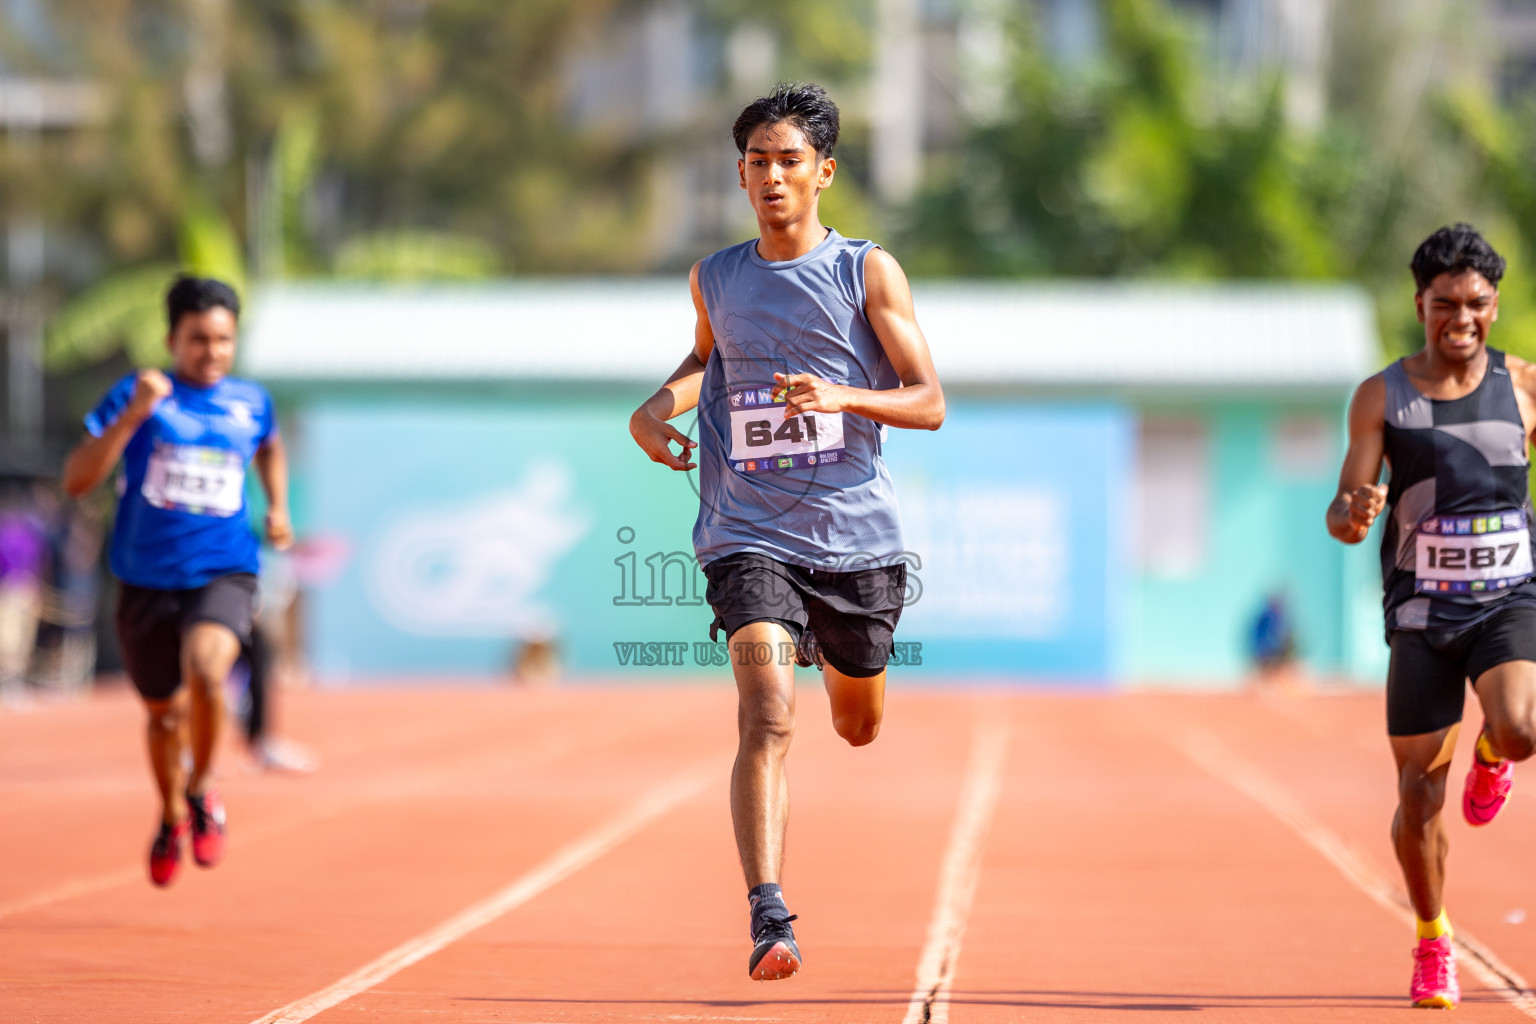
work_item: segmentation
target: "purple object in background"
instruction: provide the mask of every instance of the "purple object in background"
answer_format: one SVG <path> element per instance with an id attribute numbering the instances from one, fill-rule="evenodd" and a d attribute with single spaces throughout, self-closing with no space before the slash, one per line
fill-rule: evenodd
<path id="1" fill-rule="evenodd" d="M 30 584 L 40 578 L 47 546 L 47 537 L 43 524 L 31 516 L 16 512 L 0 512 L 0 585 Z"/>

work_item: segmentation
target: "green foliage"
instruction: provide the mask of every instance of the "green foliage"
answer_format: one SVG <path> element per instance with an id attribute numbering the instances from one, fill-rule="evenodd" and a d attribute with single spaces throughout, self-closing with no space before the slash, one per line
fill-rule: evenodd
<path id="1" fill-rule="evenodd" d="M 1326 123 L 1302 132 L 1285 117 L 1285 81 L 1228 78 L 1196 31 L 1164 0 L 1100 0 L 1103 50 L 1092 68 L 1060 68 L 1025 4 L 1006 4 L 1009 66 L 1001 117 L 965 129 L 961 146 L 932 158 L 926 190 L 907 211 L 879 210 L 869 199 L 868 111 L 856 88 L 871 72 L 877 5 L 871 0 L 691 0 L 692 15 L 721 42 L 746 25 L 771 38 L 776 57 L 750 69 L 718 68 L 719 91 L 694 97 L 702 113 L 669 129 L 574 125 L 564 90 L 565 61 L 594 27 L 634 15 L 654 0 L 199 0 L 50 0 L 44 7 L 61 43 L 53 54 L 31 53 L 8 37 L 0 12 L 0 58 L 29 74 L 89 77 L 112 99 L 109 121 L 88 130 L 43 133 L 29 150 L 0 146 L 0 214 L 25 206 L 90 254 L 99 282 L 76 293 L 49 330 L 49 364 L 57 369 L 103 358 L 126 342 L 139 360 L 160 358 L 159 296 L 176 265 L 233 280 L 334 275 L 367 280 L 470 280 L 516 268 L 551 273 L 649 270 L 679 257 L 652 244 L 687 200 L 663 194 L 706 123 L 719 141 L 754 75 L 822 81 L 846 102 L 838 181 L 823 199 L 823 217 L 846 234 L 890 240 L 911 273 L 936 275 L 1349 278 L 1375 293 L 1389 350 L 1418 347 L 1406 262 L 1416 243 L 1441 223 L 1472 220 L 1511 258 L 1497 342 L 1536 358 L 1536 108 L 1500 106 L 1484 86 L 1488 48 L 1477 40 L 1472 0 L 1436 0 L 1406 17 L 1396 0 L 1334 3 Z M 193 104 L 191 83 L 211 74 L 223 89 Z"/>
<path id="2" fill-rule="evenodd" d="M 214 209 L 206 205 L 191 203 L 183 217 L 178 235 L 180 261 L 184 271 L 198 276 L 218 278 L 233 286 L 238 294 L 245 294 L 247 277 L 240 241 L 230 224 Z"/>
<path id="3" fill-rule="evenodd" d="M 1007 113 L 1000 122 L 975 132 L 958 159 L 918 203 L 909 231 L 924 253 L 919 273 L 1318 277 L 1340 272 L 1325 221 L 1327 198 L 1309 166 L 1321 158 L 1321 147 L 1294 140 L 1283 117 L 1280 88 L 1272 85 L 1258 101 L 1221 108 L 1212 101 L 1218 85 L 1200 75 L 1195 41 L 1157 0 L 1108 0 L 1105 67 L 1081 81 L 1054 68 L 1027 20 L 1013 25 L 1015 64 Z"/>
<path id="4" fill-rule="evenodd" d="M 1162 0 L 1104 0 L 1107 30 L 1102 63 L 1086 72 L 1057 67 L 1026 16 L 1010 25 L 1012 67 L 1004 118 L 969 132 L 965 145 L 934 173 L 905 226 L 909 269 L 922 274 L 1355 279 L 1370 288 L 1377 300 L 1382 337 L 1390 355 L 1416 350 L 1422 343 L 1407 264 L 1414 249 L 1433 229 L 1460 220 L 1472 221 L 1510 258 L 1496 343 L 1536 360 L 1536 102 L 1502 106 L 1486 85 L 1486 52 L 1471 29 L 1476 15 L 1460 0 L 1450 0 L 1405 23 L 1390 0 L 1364 0 L 1335 6 L 1335 46 L 1328 86 L 1328 119 L 1318 130 L 1300 131 L 1284 117 L 1284 80 L 1235 89 Z M 1416 86 L 1403 67 L 1437 68 Z"/>
<path id="5" fill-rule="evenodd" d="M 159 360 L 161 295 L 176 267 L 225 278 L 245 292 L 247 250 L 261 276 L 341 275 L 391 280 L 472 279 L 518 264 L 549 271 L 627 269 L 648 258 L 643 246 L 625 243 L 643 233 L 650 197 L 646 179 L 628 173 L 641 151 L 635 144 L 580 136 L 567 125 L 559 78 L 568 44 L 586 25 L 612 15 L 621 0 L 438 0 L 424 4 L 365 0 L 280 0 L 258 4 L 211 0 L 188 7 L 176 0 L 49 0 L 48 18 L 63 44 L 53 58 L 30 54 L 35 73 L 87 77 L 111 99 L 110 117 L 101 125 L 41 137 L 27 160 L 0 145 L 0 213 L 17 200 L 94 246 L 98 281 L 70 297 L 49 328 L 49 365 L 58 370 L 105 358 L 125 344 L 138 362 Z M 201 75 L 215 87 L 194 102 L 191 88 Z"/>
<path id="6" fill-rule="evenodd" d="M 402 231 L 360 236 L 350 239 L 338 249 L 334 263 L 336 277 L 344 279 L 408 282 L 429 281 L 469 281 L 489 279 L 500 270 L 497 252 L 489 245 L 479 240 L 452 235 Z"/>
<path id="7" fill-rule="evenodd" d="M 1481 227 L 1510 264 L 1501 288 L 1499 317 L 1494 343 L 1528 360 L 1536 361 L 1536 177 L 1531 168 L 1536 165 L 1536 102 L 1527 102 L 1512 110 L 1502 110 L 1474 89 L 1461 89 L 1445 96 L 1439 111 L 1469 158 L 1480 172 L 1475 180 L 1482 199 L 1501 214 Z"/>
<path id="8" fill-rule="evenodd" d="M 140 366 L 164 365 L 168 360 L 164 342 L 166 334 L 165 314 L 161 304 L 164 291 L 177 272 L 176 264 L 153 264 L 106 277 L 78 296 L 50 322 L 45 341 L 45 363 L 51 371 L 64 371 L 101 361 L 123 348 L 133 363 Z"/>
<path id="9" fill-rule="evenodd" d="M 179 245 L 178 262 L 132 266 L 107 275 L 65 305 L 50 321 L 45 338 L 45 364 L 50 371 L 63 372 L 102 361 L 121 349 L 136 366 L 158 366 L 167 364 L 165 313 L 162 304 L 164 292 L 178 272 L 215 277 L 232 285 L 240 295 L 246 294 L 246 277 L 239 241 L 230 225 L 213 208 L 190 202 L 177 233 Z"/>
<path id="10" fill-rule="evenodd" d="M 873 55 L 873 44 L 875 4 L 869 0 L 784 0 L 772 5 L 745 0 L 697 0 L 696 9 L 723 33 L 745 23 L 766 28 L 775 40 L 779 54 L 777 76 L 786 80 L 819 82 L 831 88 L 840 83 L 850 83 L 867 71 Z M 730 102 L 740 102 L 744 97 L 731 97 Z"/>
<path id="11" fill-rule="evenodd" d="M 279 123 L 271 153 L 267 179 L 271 190 L 266 198 L 275 213 L 279 234 L 276 244 L 281 263 L 272 270 L 286 274 L 302 273 L 310 268 L 311 261 L 304 207 L 313 187 L 322 159 L 320 118 L 311 107 L 297 106 L 285 111 Z"/>

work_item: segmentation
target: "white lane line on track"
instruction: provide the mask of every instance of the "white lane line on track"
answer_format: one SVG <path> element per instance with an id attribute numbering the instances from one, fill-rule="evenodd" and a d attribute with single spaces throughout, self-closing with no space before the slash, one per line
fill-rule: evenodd
<path id="1" fill-rule="evenodd" d="M 1411 928 L 1416 918 L 1405 896 L 1342 838 L 1313 816 L 1286 790 L 1255 765 L 1242 758 L 1212 734 L 1182 726 L 1168 735 L 1177 737 L 1175 745 L 1205 771 L 1253 799 L 1289 827 L 1368 897 Z M 1454 940 L 1462 955 L 1461 959 L 1482 982 L 1523 1013 L 1536 1020 L 1536 995 L 1524 978 L 1458 924 Z"/>
<path id="2" fill-rule="evenodd" d="M 325 988 L 259 1018 L 254 1024 L 299 1024 L 383 982 L 394 975 L 522 905 L 598 859 L 668 811 L 693 796 L 719 775 L 718 757 L 706 767 L 695 767 L 644 793 L 633 803 L 550 856 L 547 860 L 500 891 L 472 905 L 433 928 L 409 940 Z"/>
<path id="3" fill-rule="evenodd" d="M 241 853 L 250 845 L 280 834 L 315 825 L 379 805 L 440 791 L 458 776 L 456 767 L 450 766 L 408 775 L 402 772 L 373 778 L 370 790 L 359 794 L 349 790 L 335 795 L 338 803 L 251 828 L 232 832 L 228 848 Z M 126 885 L 148 882 L 147 866 L 142 863 L 66 882 L 43 891 L 0 904 L 0 920 L 59 903 Z M 583 750 L 584 744 L 563 735 L 523 749 L 510 763 L 520 766 L 541 764 Z M 635 733 L 639 728 L 627 726 L 599 738 L 603 743 Z"/>
<path id="4" fill-rule="evenodd" d="M 917 965 L 917 982 L 902 1024 L 945 1024 L 948 1020 L 949 998 L 964 933 L 978 883 L 985 844 L 999 792 L 1007 748 L 1009 727 L 1005 708 L 988 704 L 979 714 L 971 742 L 969 758 L 940 871 L 938 889 L 926 941 Z"/>
<path id="5" fill-rule="evenodd" d="M 136 865 L 74 880 L 26 897 L 22 897 L 0 905 L 0 920 L 9 917 L 80 897 L 135 883 L 148 883 L 147 865 Z M 258 842 L 276 834 L 342 814 L 353 808 L 333 808 L 254 828 L 247 832 L 238 834 L 230 845 L 234 849 L 242 849 L 248 844 Z"/>
<path id="6" fill-rule="evenodd" d="M 140 881 L 147 881 L 148 876 L 147 867 L 134 866 L 71 881 L 41 892 L 0 905 L 0 919 L 20 914 L 56 903 L 99 892 Z"/>

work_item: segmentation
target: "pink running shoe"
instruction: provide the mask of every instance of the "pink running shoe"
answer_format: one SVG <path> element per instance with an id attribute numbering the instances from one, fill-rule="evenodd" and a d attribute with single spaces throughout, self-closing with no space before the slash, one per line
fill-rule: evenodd
<path id="1" fill-rule="evenodd" d="M 225 812 L 219 793 L 216 789 L 210 789 L 200 796 L 186 795 L 190 813 L 193 858 L 201 867 L 213 867 L 222 859 L 225 842 Z"/>
<path id="2" fill-rule="evenodd" d="M 174 825 L 161 823 L 149 855 L 149 868 L 151 880 L 155 885 L 163 887 L 169 885 L 174 878 L 179 868 L 181 857 L 182 842 L 189 830 L 189 822 L 185 819 Z"/>
<path id="3" fill-rule="evenodd" d="M 1490 823 L 1501 810 L 1508 798 L 1512 787 L 1513 763 L 1507 760 L 1502 761 L 1496 766 L 1485 765 L 1474 753 L 1464 789 L 1462 805 L 1465 819 L 1471 826 L 1482 826 Z"/>
<path id="4" fill-rule="evenodd" d="M 1420 939 L 1414 952 L 1415 964 L 1411 988 L 1411 998 L 1415 1007 L 1448 1009 L 1458 1006 L 1460 995 L 1451 936 L 1447 934 L 1435 939 Z"/>

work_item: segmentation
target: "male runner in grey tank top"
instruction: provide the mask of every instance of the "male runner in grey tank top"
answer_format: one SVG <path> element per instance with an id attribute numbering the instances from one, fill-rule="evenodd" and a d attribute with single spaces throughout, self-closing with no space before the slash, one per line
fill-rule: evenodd
<path id="1" fill-rule="evenodd" d="M 1418 923 L 1411 997 L 1415 1006 L 1449 1008 L 1459 1001 L 1451 931 L 1442 901 L 1447 839 L 1440 815 L 1469 677 L 1485 716 L 1463 792 L 1463 814 L 1474 827 L 1490 823 L 1509 795 L 1513 765 L 1536 752 L 1536 582 L 1532 581 L 1533 510 L 1528 491 L 1528 442 L 1536 428 L 1536 366 L 1487 346 L 1505 262 L 1469 225 L 1460 224 L 1431 234 L 1412 259 L 1418 317 L 1425 328 L 1425 347 L 1360 384 L 1349 409 L 1349 446 L 1327 522 L 1331 535 L 1348 544 L 1359 543 L 1385 508 L 1382 555 L 1386 622 L 1391 653 L 1387 690 L 1388 733 L 1399 772 L 1399 804 L 1391 832 Z M 1390 470 L 1390 485 L 1378 484 L 1384 461 Z"/>
<path id="2" fill-rule="evenodd" d="M 836 732 L 855 747 L 875 739 L 883 712 L 885 670 L 906 584 L 898 510 L 882 454 L 885 426 L 937 429 L 944 419 L 944 399 L 927 347 L 916 322 L 909 287 L 896 261 L 872 243 L 845 239 L 819 222 L 818 197 L 834 180 L 838 111 L 819 86 L 782 86 L 745 108 L 733 129 L 741 183 L 758 218 L 759 238 L 721 251 L 694 265 L 690 280 L 697 321 L 692 351 L 660 390 L 633 414 L 630 433 L 653 460 L 680 472 L 695 469 L 690 450 L 698 447 L 700 510 L 693 537 L 716 618 L 710 634 L 724 628 L 739 695 L 739 746 L 731 787 L 732 814 L 751 907 L 750 976 L 759 981 L 794 975 L 801 961 L 780 887 L 789 798 L 784 765 L 794 727 L 793 663 L 821 665 Z M 698 407 L 698 445 L 667 421 Z"/>

